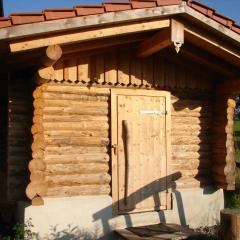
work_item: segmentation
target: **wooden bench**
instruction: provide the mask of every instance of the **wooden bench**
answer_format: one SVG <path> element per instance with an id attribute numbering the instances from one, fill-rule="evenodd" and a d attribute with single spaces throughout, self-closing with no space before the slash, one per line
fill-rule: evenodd
<path id="1" fill-rule="evenodd" d="M 119 240 L 121 239 L 130 240 L 168 240 L 192 239 L 196 239 L 201 236 L 200 234 L 189 228 L 174 224 L 162 224 L 161 222 L 161 224 L 145 226 L 136 227 L 132 227 L 125 229 L 117 230 L 115 231 L 117 235 Z"/>

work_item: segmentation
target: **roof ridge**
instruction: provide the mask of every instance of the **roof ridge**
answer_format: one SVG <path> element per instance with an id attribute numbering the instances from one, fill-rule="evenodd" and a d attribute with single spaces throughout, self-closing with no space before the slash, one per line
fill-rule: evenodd
<path id="1" fill-rule="evenodd" d="M 179 5 L 183 2 L 186 2 L 188 6 L 210 18 L 226 27 L 239 34 L 240 34 L 240 26 L 234 20 L 219 13 L 214 9 L 198 1 L 192 0 L 143 0 L 111 1 L 105 0 L 107 1 L 100 4 L 78 4 L 70 8 L 50 8 L 45 9 L 40 12 L 28 12 L 12 13 L 7 17 L 0 17 L 0 28 L 10 27 L 15 25 L 30 24 L 28 23 L 40 22 L 58 19 L 62 19 L 75 17 L 99 14 L 110 12 L 124 11 L 127 10 L 136 9 L 151 8 L 159 6 L 175 5 Z"/>

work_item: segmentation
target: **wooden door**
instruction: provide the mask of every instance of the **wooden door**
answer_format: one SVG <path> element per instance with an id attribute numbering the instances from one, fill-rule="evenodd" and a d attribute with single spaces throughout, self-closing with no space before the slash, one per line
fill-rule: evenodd
<path id="1" fill-rule="evenodd" d="M 166 177 L 169 171 L 168 167 L 168 163 L 170 151 L 170 93 L 161 91 L 135 90 L 112 90 L 112 101 L 111 105 L 112 115 L 112 120 L 111 124 L 112 128 L 112 191 L 115 209 L 119 213 L 148 211 L 166 209 L 169 201 L 167 191 L 169 179 Z"/>

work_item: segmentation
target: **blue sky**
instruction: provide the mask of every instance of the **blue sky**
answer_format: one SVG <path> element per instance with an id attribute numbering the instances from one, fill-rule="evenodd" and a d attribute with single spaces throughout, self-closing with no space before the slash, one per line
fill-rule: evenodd
<path id="1" fill-rule="evenodd" d="M 99 3 L 103 1 L 105 1 L 103 0 L 3 0 L 4 4 L 5 17 L 11 13 L 16 12 L 28 12 L 41 11 L 42 9 L 49 8 L 65 8 L 71 7 L 77 4 L 86 4 Z M 200 2 L 208 5 L 214 8 L 219 12 L 229 17 L 234 19 L 236 22 L 240 23 L 240 0 L 201 0 Z M 110 0 L 105 0 L 106 1 L 112 1 Z"/>

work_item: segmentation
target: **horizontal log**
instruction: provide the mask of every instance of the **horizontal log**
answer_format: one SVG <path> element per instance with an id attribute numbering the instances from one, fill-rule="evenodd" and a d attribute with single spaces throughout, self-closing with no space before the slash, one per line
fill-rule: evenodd
<path id="1" fill-rule="evenodd" d="M 44 133 L 42 134 L 45 139 L 52 139 L 56 137 L 64 137 L 62 138 L 69 137 L 107 137 L 109 136 L 109 132 L 108 130 L 104 130 L 100 129 L 98 130 L 93 130 L 89 131 L 85 130 L 85 131 L 80 130 L 76 131 L 70 130 L 60 130 L 44 131 Z M 35 134 L 34 137 L 38 135 L 40 134 Z"/>
<path id="2" fill-rule="evenodd" d="M 109 113 L 109 109 L 104 107 L 98 107 L 100 108 L 94 107 L 90 108 L 86 107 L 78 108 L 80 107 L 70 106 L 68 107 L 46 107 L 43 109 L 39 109 L 39 108 L 34 110 L 34 115 L 67 115 L 65 114 L 74 115 L 78 114 L 81 115 L 92 115 L 101 116 L 108 115 Z"/>
<path id="3" fill-rule="evenodd" d="M 98 131 L 99 129 L 103 130 L 107 130 L 109 129 L 109 125 L 107 122 L 103 121 L 99 122 L 101 121 L 96 122 L 96 121 L 88 121 L 84 122 L 78 122 L 58 123 L 60 122 L 43 123 L 42 125 L 38 124 L 35 124 L 33 125 L 31 130 L 32 134 L 44 132 L 44 131 L 63 130 L 61 131 L 68 130 L 74 131 L 81 130 L 86 130 L 91 131 L 89 130 L 94 130 Z"/>
<path id="4" fill-rule="evenodd" d="M 196 160 L 183 160 L 175 161 L 171 164 L 171 168 L 173 171 L 188 170 L 205 169 L 211 169 L 212 164 L 211 160 L 207 159 L 200 160 L 194 159 Z"/>
<path id="5" fill-rule="evenodd" d="M 32 151 L 34 152 L 40 150 L 44 150 L 47 145 L 47 143 L 45 142 L 33 142 L 31 146 Z"/>
<path id="6" fill-rule="evenodd" d="M 33 103 L 34 107 L 37 108 L 53 107 L 60 108 L 65 107 L 69 107 L 69 106 L 74 109 L 75 108 L 92 108 L 90 109 L 99 108 L 97 107 L 104 109 L 106 108 L 106 110 L 109 106 L 108 102 L 98 101 L 89 101 L 71 100 L 55 100 L 39 99 L 35 99 Z"/>
<path id="7" fill-rule="evenodd" d="M 44 196 L 46 194 L 47 190 L 47 184 L 43 182 L 37 181 L 39 182 L 30 182 L 27 187 L 26 190 L 26 194 L 29 199 L 32 199 L 37 196 Z"/>
<path id="8" fill-rule="evenodd" d="M 99 153 L 98 154 L 94 153 L 82 154 L 64 154 L 64 153 L 61 155 L 45 155 L 45 157 L 43 159 L 46 164 L 72 164 L 76 163 L 76 164 L 80 163 L 84 164 L 93 163 L 101 163 L 108 162 L 109 160 L 109 155 L 104 153 L 103 154 Z"/>
<path id="9" fill-rule="evenodd" d="M 46 175 L 44 171 L 32 170 L 31 174 L 30 175 L 30 181 L 34 182 L 41 181 L 41 182 L 45 181 Z"/>
<path id="10" fill-rule="evenodd" d="M 46 146 L 45 150 L 45 154 L 55 155 L 60 154 L 82 154 L 93 153 L 97 154 L 102 153 L 106 153 L 108 152 L 108 148 L 104 146 L 103 147 L 85 146 L 84 147 L 78 146 L 64 146 L 58 147 L 50 146 Z"/>
<path id="11" fill-rule="evenodd" d="M 182 179 L 192 177 L 208 176 L 209 176 L 209 175 L 211 171 L 210 169 L 195 169 L 191 170 L 182 170 L 180 171 L 182 175 L 181 179 L 182 177 Z"/>
<path id="12" fill-rule="evenodd" d="M 211 118 L 207 118 L 191 117 L 186 117 L 182 118 L 184 117 L 173 116 L 172 119 L 172 123 L 173 125 L 178 124 L 184 124 L 188 125 L 186 124 L 202 125 L 209 125 L 211 123 L 212 119 Z"/>
<path id="13" fill-rule="evenodd" d="M 192 152 L 205 151 L 209 151 L 211 149 L 211 145 L 207 144 L 198 144 L 194 145 L 172 145 L 172 152 L 179 151 L 190 152 L 194 151 Z"/>
<path id="14" fill-rule="evenodd" d="M 201 187 L 208 186 L 212 185 L 212 180 L 208 178 L 201 178 L 197 179 L 193 178 L 188 178 L 190 179 L 177 180 L 175 183 L 175 187 L 173 187 L 178 189 L 185 188 L 197 188 Z"/>
<path id="15" fill-rule="evenodd" d="M 106 96 L 110 96 L 110 89 L 104 88 L 96 88 L 92 87 L 92 88 L 83 87 L 66 85 L 45 84 L 41 86 L 41 91 L 44 92 L 50 92 L 61 93 L 68 94 L 66 93 L 81 94 L 79 93 L 84 94 L 91 96 L 99 95 Z"/>
<path id="16" fill-rule="evenodd" d="M 172 132 L 179 130 L 186 131 L 184 130 L 191 131 L 199 131 L 203 129 L 205 129 L 206 130 L 211 128 L 211 125 L 203 125 L 205 126 L 201 125 L 187 124 L 175 124 L 177 125 L 172 125 Z"/>
<path id="17" fill-rule="evenodd" d="M 57 197 L 55 196 L 62 197 L 66 197 L 82 195 L 105 195 L 110 193 L 110 187 L 107 183 L 107 185 L 90 185 L 74 186 L 70 186 L 58 187 L 48 188 L 46 195 L 46 196 L 51 197 Z"/>
<path id="18" fill-rule="evenodd" d="M 100 185 L 109 184 L 111 180 L 111 179 L 110 175 L 106 173 L 101 173 L 103 174 L 88 174 L 62 175 L 52 175 L 46 176 L 46 179 L 45 179 L 49 187 L 69 186 L 80 185 Z"/>
<path id="19" fill-rule="evenodd" d="M 200 151 L 196 152 L 196 151 L 189 152 L 181 151 L 173 151 L 172 154 L 172 160 L 179 159 L 197 159 L 202 157 L 202 158 L 206 157 L 204 158 L 210 157 L 211 153 L 212 152 Z"/>
<path id="20" fill-rule="evenodd" d="M 50 174 L 61 175 L 66 174 L 64 175 L 73 174 L 78 174 L 97 173 L 104 173 L 108 172 L 109 168 L 108 164 L 106 163 L 89 163 L 85 164 L 61 164 L 47 165 L 45 173 L 49 175 Z"/>
<path id="21" fill-rule="evenodd" d="M 210 138 L 204 137 L 192 136 L 188 137 L 190 136 L 173 135 L 172 134 L 171 141 L 172 139 L 172 144 L 175 145 L 188 145 L 186 144 L 192 145 L 204 143 L 206 144 L 206 142 L 210 140 Z"/>
<path id="22" fill-rule="evenodd" d="M 93 121 L 103 121 L 107 122 L 109 121 L 109 117 L 107 116 L 100 116 L 86 115 L 70 114 L 72 115 L 66 114 L 68 115 L 46 115 L 42 116 L 38 115 L 34 116 L 33 121 L 33 123 L 38 123 L 40 124 L 50 122 L 76 122 Z"/>
<path id="23" fill-rule="evenodd" d="M 40 97 L 44 99 L 51 100 L 67 100 L 84 101 L 102 102 L 107 102 L 109 101 L 109 97 L 107 96 L 98 96 L 84 95 L 84 93 L 80 93 L 76 94 L 71 93 L 65 94 L 67 93 L 63 93 L 45 92 L 41 92 L 40 96 L 39 93 L 35 93 L 34 96 L 36 98 L 40 98 Z"/>
<path id="24" fill-rule="evenodd" d="M 32 160 L 31 162 L 30 160 L 28 167 L 31 172 L 35 170 L 42 171 L 46 170 L 46 165 L 43 161 L 39 160 Z"/>
<path id="25" fill-rule="evenodd" d="M 43 143 L 43 141 L 38 142 L 34 142 L 32 146 L 33 149 L 43 149 L 48 145 L 56 146 L 60 146 L 64 145 L 64 146 L 68 145 L 69 146 L 73 145 L 82 146 L 105 146 L 109 145 L 110 141 L 110 139 L 108 138 L 104 138 L 86 137 L 79 137 L 71 138 L 67 137 L 69 138 L 62 138 L 46 139 Z"/>

